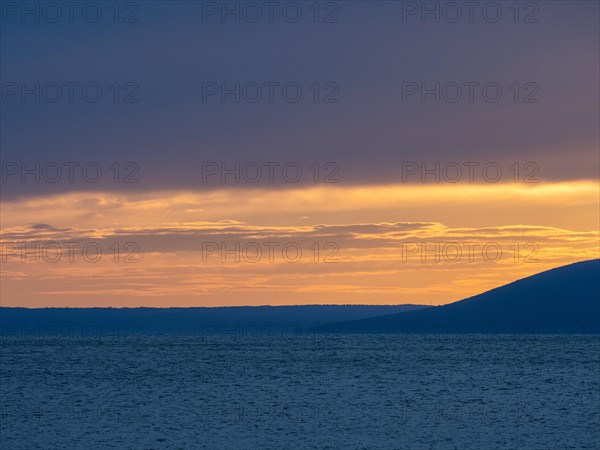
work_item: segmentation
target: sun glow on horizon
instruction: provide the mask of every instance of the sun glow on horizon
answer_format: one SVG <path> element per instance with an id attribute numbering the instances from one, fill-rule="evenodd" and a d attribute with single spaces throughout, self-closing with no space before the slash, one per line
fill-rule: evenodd
<path id="1" fill-rule="evenodd" d="M 403 303 L 442 304 L 457 300 L 546 269 L 576 261 L 598 257 L 598 182 L 576 181 L 527 186 L 522 184 L 469 185 L 408 185 L 300 187 L 279 190 L 269 189 L 226 189 L 201 191 L 113 192 L 76 192 L 2 202 L 2 294 L 4 306 L 215 306 L 273 304 L 348 303 L 398 304 Z M 93 243 L 103 252 L 101 260 L 90 262 L 77 252 Z M 69 243 L 79 243 L 72 255 L 67 254 Z M 60 250 L 63 259 L 44 265 L 55 257 Z M 556 214 L 556 204 L 561 204 L 561 214 Z M 24 251 L 15 244 L 25 244 Z"/>

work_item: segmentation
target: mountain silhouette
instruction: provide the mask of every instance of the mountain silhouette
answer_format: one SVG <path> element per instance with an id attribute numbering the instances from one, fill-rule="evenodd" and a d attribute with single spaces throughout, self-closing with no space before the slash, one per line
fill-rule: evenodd
<path id="1" fill-rule="evenodd" d="M 270 335 L 294 335 L 306 333 L 325 323 L 360 319 L 414 310 L 428 307 L 421 305 L 300 305 L 298 306 L 261 306 L 174 308 L 16 308 L 5 307 L 0 308 L 0 336 L 31 335 L 104 336 L 115 336 L 135 334 Z"/>
<path id="2" fill-rule="evenodd" d="M 452 304 L 436 307 L 428 307 L 421 305 L 322 305 L 242 307 L 184 308 L 0 308 L 0 335 L 51 334 L 78 336 L 106 336 L 136 334 L 224 334 L 247 335 L 257 334 L 282 335 L 330 333 L 579 333 L 600 333 L 600 259 L 568 265 L 540 273 Z"/>
<path id="3" fill-rule="evenodd" d="M 600 333 L 600 259 L 580 262 L 550 270 L 525 278 L 475 296 L 451 304 L 414 311 L 371 318 L 327 324 L 319 331 L 333 333 L 518 333 Z"/>

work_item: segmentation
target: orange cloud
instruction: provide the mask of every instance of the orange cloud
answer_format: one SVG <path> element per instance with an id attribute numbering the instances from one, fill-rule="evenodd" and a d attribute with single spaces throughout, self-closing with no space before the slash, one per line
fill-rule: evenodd
<path id="1" fill-rule="evenodd" d="M 576 182 L 527 187 L 520 185 L 475 186 L 397 186 L 308 188 L 268 191 L 160 192 L 141 195 L 75 193 L 2 203 L 2 305 L 7 306 L 197 306 L 263 304 L 332 303 L 446 303 L 561 264 L 598 257 L 598 183 Z"/>

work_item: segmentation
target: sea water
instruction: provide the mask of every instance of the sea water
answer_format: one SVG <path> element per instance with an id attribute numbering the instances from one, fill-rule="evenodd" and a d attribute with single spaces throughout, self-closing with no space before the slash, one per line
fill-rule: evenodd
<path id="1" fill-rule="evenodd" d="M 415 335 L 243 336 L 162 336 L 85 337 L 10 336 L 1 338 L 0 385 L 1 396 L 0 447 L 7 450 L 116 448 L 121 449 L 335 449 L 600 449 L 600 336 L 504 336 L 500 335 L 424 336 Z"/>

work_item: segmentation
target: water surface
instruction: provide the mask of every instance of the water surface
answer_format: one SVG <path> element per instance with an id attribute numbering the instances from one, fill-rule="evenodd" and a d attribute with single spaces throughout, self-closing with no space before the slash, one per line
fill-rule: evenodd
<path id="1" fill-rule="evenodd" d="M 7 449 L 130 448 L 280 449 L 285 448 L 446 449 L 566 449 L 591 449 L 600 447 L 600 336 L 379 336 L 327 336 L 151 336 L 87 338 L 53 337 L 5 337 L 1 339 L 1 396 L 0 447 Z"/>

